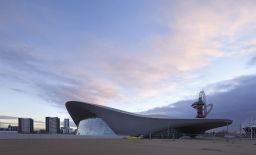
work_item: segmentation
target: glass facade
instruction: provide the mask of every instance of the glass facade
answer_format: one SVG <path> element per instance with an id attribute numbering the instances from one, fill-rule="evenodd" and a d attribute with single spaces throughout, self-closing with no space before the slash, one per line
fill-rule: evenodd
<path id="1" fill-rule="evenodd" d="M 78 128 L 78 132 L 76 133 L 79 135 L 97 135 L 95 136 L 105 135 L 109 136 L 116 135 L 112 130 L 106 123 L 105 121 L 100 118 L 91 118 L 87 119 L 80 121 Z"/>

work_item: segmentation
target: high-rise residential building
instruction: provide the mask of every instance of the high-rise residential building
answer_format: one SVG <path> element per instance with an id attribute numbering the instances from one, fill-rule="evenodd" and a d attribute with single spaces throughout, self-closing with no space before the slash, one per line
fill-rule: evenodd
<path id="1" fill-rule="evenodd" d="M 18 132 L 21 133 L 33 133 L 33 119 L 29 118 L 18 118 Z"/>
<path id="2" fill-rule="evenodd" d="M 69 128 L 69 119 L 64 119 L 64 128 Z"/>
<path id="3" fill-rule="evenodd" d="M 64 126 L 62 130 L 64 134 L 68 134 L 70 129 L 69 124 L 69 119 L 64 119 L 64 123 L 63 121 Z"/>
<path id="4" fill-rule="evenodd" d="M 57 117 L 46 117 L 46 132 L 51 134 L 55 134 L 60 133 L 60 119 Z"/>

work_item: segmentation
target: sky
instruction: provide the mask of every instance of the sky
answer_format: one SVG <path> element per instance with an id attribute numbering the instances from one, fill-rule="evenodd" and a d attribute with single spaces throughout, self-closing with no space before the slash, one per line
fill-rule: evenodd
<path id="1" fill-rule="evenodd" d="M 162 113 L 176 117 L 194 117 L 195 112 L 190 106 L 191 102 L 198 97 L 198 93 L 203 89 L 214 106 L 211 117 L 230 117 L 240 122 L 250 117 L 256 117 L 256 113 L 243 111 L 246 115 L 234 118 L 234 114 L 241 111 L 241 107 L 256 107 L 255 98 L 250 97 L 256 94 L 255 82 L 256 78 L 256 18 L 255 1 L 217 0 L 192 0 L 188 1 L 170 0 L 80 0 L 69 1 L 63 0 L 40 1 L 34 0 L 0 0 L 0 107 L 0 118 L 30 117 L 43 122 L 46 116 L 57 116 L 62 119 L 70 117 L 65 108 L 65 102 L 72 100 L 82 101 L 106 106 L 136 113 Z M 175 107 L 179 110 L 179 114 L 172 111 Z"/>

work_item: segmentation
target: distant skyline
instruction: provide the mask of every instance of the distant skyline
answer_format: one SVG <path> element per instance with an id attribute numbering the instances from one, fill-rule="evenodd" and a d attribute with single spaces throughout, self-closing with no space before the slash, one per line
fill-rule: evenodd
<path id="1" fill-rule="evenodd" d="M 100 0 L 77 0 L 73 1 L 59 0 L 50 1 L 24 0 L 0 0 L 0 7 L 0 105 L 0 116 L 30 117 L 43 122 L 46 116 L 56 116 L 62 119 L 70 117 L 65 108 L 65 101 L 75 100 L 107 106 L 131 112 L 138 112 L 153 111 L 160 114 L 165 110 L 157 111 L 158 107 L 178 107 L 179 102 L 197 99 L 199 91 L 203 89 L 212 101 L 218 101 L 217 106 L 221 104 L 237 108 L 232 111 L 227 110 L 225 116 L 230 116 L 238 112 L 240 107 L 235 105 L 247 106 L 256 104 L 248 95 L 256 94 L 256 88 L 249 86 L 256 84 L 256 45 L 256 1 L 252 0 L 240 1 L 232 0 L 211 0 L 207 1 L 201 0 L 180 1 L 176 0 L 110 0 L 106 1 Z M 228 97 L 240 101 L 237 94 L 244 94 L 239 97 L 245 97 L 238 103 L 224 103 L 225 96 L 214 100 L 221 93 L 227 93 Z M 214 108 L 212 116 L 223 116 L 222 114 L 215 115 L 214 111 L 218 114 L 222 108 Z M 193 108 L 180 112 L 185 115 L 176 115 L 184 118 Z M 239 92 L 242 87 L 247 91 Z"/>

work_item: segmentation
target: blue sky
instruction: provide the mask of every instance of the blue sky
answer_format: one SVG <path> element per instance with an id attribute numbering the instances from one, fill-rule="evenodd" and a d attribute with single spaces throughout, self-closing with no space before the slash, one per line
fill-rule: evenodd
<path id="1" fill-rule="evenodd" d="M 69 1 L 58 0 L 50 1 L 38 1 L 22 0 L 16 1 L 0 0 L 0 84 L 1 104 L 0 115 L 22 117 L 31 117 L 43 122 L 45 116 L 58 116 L 62 119 L 69 116 L 65 108 L 64 103 L 69 100 L 77 100 L 99 104 L 132 112 L 139 112 L 169 105 L 178 101 L 196 98 L 198 93 L 201 89 L 206 90 L 206 94 L 213 95 L 218 91 L 214 85 L 227 80 L 234 80 L 242 76 L 251 76 L 256 74 L 255 62 L 256 52 L 256 15 L 254 1 L 224 1 L 219 0 L 209 1 L 196 0 L 186 1 L 114 0 L 105 1 L 101 0 Z"/>

